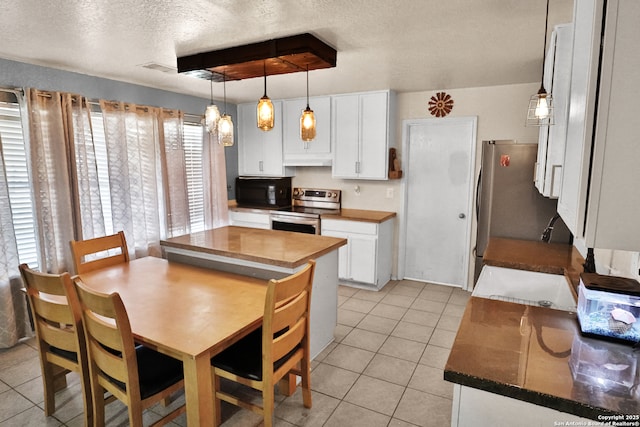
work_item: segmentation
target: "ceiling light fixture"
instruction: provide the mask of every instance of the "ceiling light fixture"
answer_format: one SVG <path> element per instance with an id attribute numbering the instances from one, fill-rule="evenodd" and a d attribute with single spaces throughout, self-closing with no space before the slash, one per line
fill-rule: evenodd
<path id="1" fill-rule="evenodd" d="M 273 129 L 274 125 L 274 116 L 275 116 L 273 103 L 267 95 L 267 82 L 266 61 L 263 62 L 264 72 L 264 94 L 262 98 L 258 101 L 257 108 L 257 127 L 263 131 L 269 131 Z"/>
<path id="2" fill-rule="evenodd" d="M 300 120 L 300 138 L 306 142 L 311 141 L 315 138 L 316 134 L 316 119 L 313 110 L 310 109 L 309 102 L 309 90 L 308 67 L 307 65 L 306 77 L 307 91 L 306 89 L 307 99 L 307 104 L 306 109 L 302 112 Z"/>
<path id="3" fill-rule="evenodd" d="M 208 132 L 212 134 L 217 132 L 218 123 L 220 119 L 220 112 L 217 106 L 213 102 L 213 80 L 211 77 L 210 81 L 211 91 L 210 97 L 211 103 L 206 107 L 205 114 L 205 126 Z"/>
<path id="4" fill-rule="evenodd" d="M 240 80 L 264 76 L 264 61 L 269 60 L 269 75 L 274 75 L 301 72 L 305 72 L 305 65 L 311 70 L 336 67 L 337 53 L 335 49 L 311 34 L 306 33 L 212 51 L 198 53 L 177 58 L 178 73 L 209 79 L 212 72 L 215 82 L 221 82 L 223 73 L 227 80 Z"/>
<path id="5" fill-rule="evenodd" d="M 553 110 L 552 95 L 547 93 L 544 87 L 544 68 L 546 56 L 546 51 L 548 24 L 549 4 L 549 0 L 547 0 L 545 23 L 542 69 L 541 85 L 539 91 L 530 98 L 526 122 L 526 126 L 532 126 L 553 125 Z"/>
<path id="6" fill-rule="evenodd" d="M 234 144 L 234 136 L 233 123 L 230 115 L 226 115 L 226 80 L 223 73 L 224 102 L 224 113 L 221 117 L 218 123 L 218 143 L 226 147 L 233 146 Z"/>

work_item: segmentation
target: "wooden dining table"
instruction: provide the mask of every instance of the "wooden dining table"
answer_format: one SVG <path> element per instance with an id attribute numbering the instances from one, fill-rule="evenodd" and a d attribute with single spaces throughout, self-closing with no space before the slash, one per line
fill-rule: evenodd
<path id="1" fill-rule="evenodd" d="M 213 426 L 214 416 L 210 358 L 260 326 L 262 321 L 267 284 L 265 280 L 173 262 L 153 257 L 145 257 L 121 264 L 81 274 L 80 277 L 85 284 L 96 291 L 107 293 L 116 292 L 120 294 L 128 314 L 135 340 L 160 352 L 179 359 L 183 362 L 187 420 L 189 426 Z"/>

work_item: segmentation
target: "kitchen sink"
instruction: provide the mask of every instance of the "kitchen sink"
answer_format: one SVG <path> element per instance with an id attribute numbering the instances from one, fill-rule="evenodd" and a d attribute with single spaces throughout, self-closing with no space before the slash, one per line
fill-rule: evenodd
<path id="1" fill-rule="evenodd" d="M 569 311 L 576 311 L 576 302 L 565 277 L 560 275 L 536 272 L 485 265 L 482 269 L 475 287 L 472 296 L 506 301 L 529 305 L 534 305 Z"/>

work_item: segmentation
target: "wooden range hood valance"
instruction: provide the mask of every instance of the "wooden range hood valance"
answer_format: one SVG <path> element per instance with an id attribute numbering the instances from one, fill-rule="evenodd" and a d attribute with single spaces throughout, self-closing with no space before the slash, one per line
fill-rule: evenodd
<path id="1" fill-rule="evenodd" d="M 177 58 L 178 72 L 217 82 L 246 79 L 265 76 L 265 70 L 267 75 L 284 74 L 326 68 L 336 67 L 336 50 L 309 33 L 297 35 L 255 43 L 185 56 Z"/>

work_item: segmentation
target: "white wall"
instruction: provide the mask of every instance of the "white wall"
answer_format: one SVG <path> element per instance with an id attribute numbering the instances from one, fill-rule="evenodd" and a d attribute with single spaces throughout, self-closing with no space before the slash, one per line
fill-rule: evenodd
<path id="1" fill-rule="evenodd" d="M 454 105 L 449 117 L 462 116 L 478 116 L 478 140 L 477 165 L 480 160 L 481 141 L 488 139 L 515 139 L 524 142 L 538 142 L 538 128 L 524 127 L 528 102 L 531 95 L 537 92 L 540 83 L 473 88 L 453 89 L 445 91 L 454 98 Z M 342 190 L 343 199 L 342 204 L 343 208 L 383 210 L 402 213 L 402 190 L 403 180 L 374 181 L 331 179 L 331 167 L 298 167 L 293 182 L 293 186 L 301 186 L 337 189 Z M 397 93 L 396 134 L 392 144 L 397 150 L 398 157 L 402 163 L 402 120 L 432 117 L 428 110 L 428 101 L 438 90 L 421 92 Z M 399 222 L 396 218 L 396 225 L 394 249 L 394 278 L 397 274 L 398 228 Z M 471 247 L 475 247 L 475 221 L 474 219 Z M 389 189 L 393 192 L 393 198 L 386 197 Z M 359 195 L 354 189 L 359 187 Z"/>

